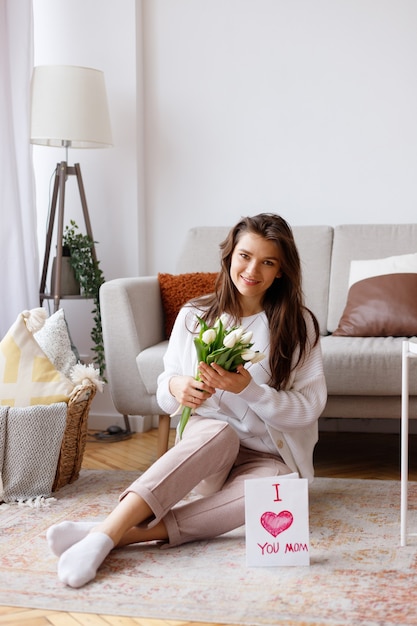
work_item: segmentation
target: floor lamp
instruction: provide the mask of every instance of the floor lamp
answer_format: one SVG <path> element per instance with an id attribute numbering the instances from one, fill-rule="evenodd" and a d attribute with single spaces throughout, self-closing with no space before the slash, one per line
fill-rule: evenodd
<path id="1" fill-rule="evenodd" d="M 57 164 L 49 216 L 40 288 L 40 305 L 46 299 L 54 299 L 54 311 L 58 310 L 62 292 L 62 246 L 64 230 L 65 186 L 69 176 L 76 176 L 87 235 L 94 241 L 81 172 L 80 165 L 68 166 L 68 148 L 102 148 L 112 146 L 112 138 L 105 85 L 103 72 L 95 69 L 83 67 L 53 65 L 53 66 L 35 66 L 32 78 L 31 143 L 51 147 L 64 147 L 66 152 L 66 160 Z M 116 427 L 110 427 L 107 432 L 97 434 L 97 438 L 113 441 L 129 438 L 131 433 L 128 417 L 124 415 L 126 430 Z M 47 295 L 46 282 L 49 267 L 51 246 L 54 230 L 56 230 L 56 251 L 55 272 L 51 293 Z M 92 248 L 93 259 L 97 261 L 94 244 Z"/>
<path id="2" fill-rule="evenodd" d="M 66 151 L 66 160 L 57 164 L 46 238 L 45 249 L 40 287 L 40 305 L 46 298 L 54 300 L 54 311 L 58 310 L 62 292 L 62 244 L 64 231 L 65 185 L 69 176 L 76 176 L 87 235 L 94 241 L 81 172 L 80 165 L 68 166 L 68 148 L 103 148 L 112 146 L 112 139 L 104 77 L 102 71 L 84 67 L 54 65 L 34 67 L 32 82 L 31 135 L 31 143 L 51 147 L 63 147 Z M 50 294 L 47 293 L 46 282 L 49 266 L 51 245 L 56 221 L 56 259 L 54 278 Z M 91 252 L 96 260 L 94 244 Z"/>

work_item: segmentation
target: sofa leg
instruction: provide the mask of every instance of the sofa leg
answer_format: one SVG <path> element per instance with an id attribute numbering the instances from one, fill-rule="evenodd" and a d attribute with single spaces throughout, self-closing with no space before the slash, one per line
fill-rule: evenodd
<path id="1" fill-rule="evenodd" d="M 169 438 L 170 424 L 170 415 L 159 415 L 158 437 L 157 448 L 157 452 L 158 458 L 164 454 L 168 449 Z"/>

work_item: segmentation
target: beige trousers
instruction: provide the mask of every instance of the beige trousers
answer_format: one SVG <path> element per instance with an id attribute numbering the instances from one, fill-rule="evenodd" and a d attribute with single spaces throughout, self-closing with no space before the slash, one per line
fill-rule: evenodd
<path id="1" fill-rule="evenodd" d="M 120 500 L 129 492 L 134 492 L 145 500 L 155 515 L 141 526 L 150 528 L 163 520 L 168 532 L 169 546 L 176 546 L 188 542 L 217 536 L 243 525 L 245 521 L 244 481 L 248 479 L 288 474 L 292 471 L 285 465 L 280 457 L 272 454 L 254 451 L 243 447 L 235 430 L 227 423 L 214 419 L 192 416 L 186 427 L 182 438 L 122 493 Z M 201 497 L 191 497 L 189 501 L 181 502 L 194 488 Z"/>

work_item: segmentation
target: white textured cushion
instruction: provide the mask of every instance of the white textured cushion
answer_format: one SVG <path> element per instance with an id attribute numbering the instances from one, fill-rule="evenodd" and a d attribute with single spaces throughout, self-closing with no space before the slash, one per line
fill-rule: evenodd
<path id="1" fill-rule="evenodd" d="M 34 337 L 41 348 L 56 368 L 58 370 L 69 378 L 71 368 L 77 363 L 77 357 L 73 347 L 63 309 L 62 308 L 46 319 L 44 326 L 39 331 L 34 334 Z"/>

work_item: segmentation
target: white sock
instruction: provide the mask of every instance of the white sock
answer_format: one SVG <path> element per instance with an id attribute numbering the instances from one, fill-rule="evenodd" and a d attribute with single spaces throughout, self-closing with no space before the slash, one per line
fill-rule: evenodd
<path id="1" fill-rule="evenodd" d="M 110 537 L 104 533 L 98 532 L 92 532 L 61 555 L 58 564 L 58 577 L 60 581 L 73 588 L 79 588 L 95 578 L 98 569 L 113 548 L 114 544 Z"/>
<path id="2" fill-rule="evenodd" d="M 59 557 L 60 556 L 75 543 L 77 543 L 85 537 L 98 522 L 79 522 L 63 521 L 48 528 L 46 536 L 49 547 L 54 554 Z"/>

